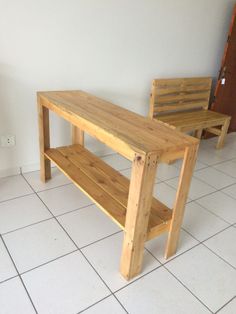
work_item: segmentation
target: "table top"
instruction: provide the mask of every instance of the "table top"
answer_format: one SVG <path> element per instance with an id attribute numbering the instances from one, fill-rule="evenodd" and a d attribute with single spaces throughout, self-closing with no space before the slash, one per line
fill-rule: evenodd
<path id="1" fill-rule="evenodd" d="M 154 153 L 160 156 L 164 153 L 169 152 L 173 152 L 181 150 L 188 146 L 197 145 L 199 141 L 194 138 L 179 132 L 166 125 L 161 122 L 155 121 L 135 113 L 92 95 L 82 91 L 46 91 L 37 93 L 40 103 L 83 130 L 98 139 L 126 157 L 132 159 L 135 153 L 146 154 L 150 154 Z"/>

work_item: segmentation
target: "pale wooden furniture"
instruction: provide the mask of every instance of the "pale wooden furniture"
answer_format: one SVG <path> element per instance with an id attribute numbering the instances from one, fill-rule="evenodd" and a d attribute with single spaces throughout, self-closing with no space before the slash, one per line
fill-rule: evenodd
<path id="1" fill-rule="evenodd" d="M 45 181 L 51 178 L 50 160 L 54 162 L 57 166 L 64 173 L 86 194 L 116 223 L 124 230 L 124 237 L 120 270 L 125 279 L 130 279 L 139 274 L 142 265 L 143 253 L 145 241 L 151 239 L 164 232 L 169 232 L 168 241 L 165 254 L 167 258 L 174 254 L 176 249 L 185 206 L 197 152 L 199 140 L 185 135 L 162 124 L 146 118 L 81 91 L 63 91 L 59 92 L 38 92 L 38 99 L 40 148 L 41 172 L 41 179 Z M 183 157 L 183 164 L 173 211 L 152 196 L 157 165 L 161 162 L 167 162 Z M 84 147 L 83 132 L 87 133 L 109 146 L 117 152 L 132 161 L 132 172 L 130 181 L 93 154 Z M 73 125 L 72 131 L 72 145 L 58 148 L 50 148 L 49 123 L 49 109 L 68 121 Z"/>
<path id="2" fill-rule="evenodd" d="M 212 79 L 208 77 L 204 77 L 202 78 L 191 78 L 169 79 L 157 79 L 153 80 L 152 84 L 149 115 L 152 118 L 163 122 L 182 132 L 195 131 L 195 136 L 200 139 L 202 135 L 202 131 L 205 129 L 209 132 L 219 136 L 218 142 L 216 148 L 222 148 L 228 129 L 231 117 L 226 115 L 208 110 L 209 101 L 212 83 Z"/>

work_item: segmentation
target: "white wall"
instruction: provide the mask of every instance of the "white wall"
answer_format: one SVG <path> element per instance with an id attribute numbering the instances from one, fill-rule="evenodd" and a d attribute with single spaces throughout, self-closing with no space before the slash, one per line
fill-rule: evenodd
<path id="1" fill-rule="evenodd" d="M 206 75 L 217 76 L 233 6 L 234 0 L 83 0 L 0 0 L 0 134 L 15 134 L 17 146 L 13 148 L 0 148 L 0 170 L 17 168 L 23 166 L 23 170 L 33 169 L 38 162 L 38 141 L 36 103 L 35 92 L 40 90 L 83 89 L 142 114 L 146 114 L 148 109 L 150 82 L 155 77 L 169 77 Z M 52 116 L 53 145 L 66 144 L 69 139 L 69 128 L 66 123 Z M 88 138 L 87 142 L 94 151 L 106 151 L 95 141 Z"/>

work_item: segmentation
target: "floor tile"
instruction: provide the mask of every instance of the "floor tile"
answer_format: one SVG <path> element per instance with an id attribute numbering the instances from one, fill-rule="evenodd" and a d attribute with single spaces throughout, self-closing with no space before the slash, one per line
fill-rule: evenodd
<path id="1" fill-rule="evenodd" d="M 118 154 L 113 154 L 102 157 L 102 160 L 108 164 L 113 168 L 117 170 L 123 170 L 129 168 L 131 168 L 131 162 L 129 160 Z"/>
<path id="2" fill-rule="evenodd" d="M 22 196 L 32 193 L 33 193 L 33 191 L 21 175 L 15 175 L 17 176 L 13 176 L 2 178 L 0 178 L 0 192 L 1 190 L 0 197 L 0 201 L 3 201 Z"/>
<path id="3" fill-rule="evenodd" d="M 103 238 L 121 230 L 112 220 L 95 205 L 92 205 L 64 215 L 58 217 L 59 222 L 60 222 L 71 237 L 79 247 L 82 247 Z"/>
<path id="4" fill-rule="evenodd" d="M 161 267 L 140 279 L 116 293 L 116 295 L 120 301 L 125 307 L 129 314 L 155 314 L 159 313 L 164 314 L 201 314 L 210 313 L 207 308 L 203 305 L 186 289 L 165 269 Z"/>
<path id="5" fill-rule="evenodd" d="M 226 160 L 228 160 L 223 157 L 224 156 L 220 156 L 216 154 L 215 155 L 216 149 L 211 151 L 205 150 L 199 150 L 198 155 L 198 160 L 203 163 L 209 165 L 213 165 L 222 162 Z"/>
<path id="6" fill-rule="evenodd" d="M 235 222 L 236 224 L 236 200 L 231 197 L 220 191 L 211 194 L 197 200 L 196 202 L 202 206 L 231 224 Z"/>
<path id="7" fill-rule="evenodd" d="M 200 150 L 205 149 L 214 149 L 215 151 L 216 147 L 216 146 L 218 138 L 216 137 L 208 139 L 201 139 L 199 147 Z"/>
<path id="8" fill-rule="evenodd" d="M 226 161 L 228 162 L 221 163 L 214 166 L 217 170 L 221 171 L 226 174 L 232 177 L 236 178 L 236 162 L 234 161 Z"/>
<path id="9" fill-rule="evenodd" d="M 40 314 L 48 314 L 50 308 L 50 314 L 74 314 L 86 308 L 110 294 L 110 292 L 79 251 L 78 251 L 54 261 L 32 271 L 25 273 L 22 277 L 25 284 L 37 309 Z"/>
<path id="10" fill-rule="evenodd" d="M 216 150 L 212 152 L 215 156 L 221 156 L 219 157 L 226 159 L 224 160 L 228 160 L 236 157 L 236 151 L 235 149 L 236 147 L 234 147 L 228 143 L 228 145 L 224 146 L 223 149 L 216 149 Z"/>
<path id="11" fill-rule="evenodd" d="M 157 197 L 157 199 L 168 207 L 172 209 L 173 207 L 176 196 L 176 190 L 173 188 L 167 185 L 166 183 L 162 182 L 163 183 L 155 184 L 154 186 L 154 190 L 153 194 L 156 199 Z"/>
<path id="12" fill-rule="evenodd" d="M 1 284 L 0 285 L 0 308 L 1 314 L 35 314 L 35 311 L 21 282 L 19 278 L 17 277 L 5 282 Z"/>
<path id="13" fill-rule="evenodd" d="M 17 274 L 16 270 L 6 249 L 1 239 L 0 240 L 0 282 L 12 277 L 16 276 Z"/>
<path id="14" fill-rule="evenodd" d="M 71 182 L 60 170 L 55 167 L 54 166 L 51 170 L 52 174 L 52 178 L 45 183 L 40 180 L 40 172 L 38 171 L 31 172 L 25 173 L 23 174 L 25 178 L 29 183 L 33 189 L 37 192 L 56 187 L 71 183 Z"/>
<path id="15" fill-rule="evenodd" d="M 86 314 L 125 314 L 126 312 L 115 298 L 116 297 L 111 296 L 101 301 L 87 310 L 82 313 Z"/>
<path id="16" fill-rule="evenodd" d="M 168 233 L 165 233 L 147 242 L 146 243 L 145 247 L 162 263 L 168 262 L 167 261 L 164 257 L 165 250 L 167 242 Z M 180 236 L 179 243 L 176 254 L 169 259 L 168 260 L 168 261 L 182 253 L 188 250 L 199 243 L 198 241 L 193 238 L 193 237 L 183 230 L 181 230 Z"/>
<path id="17" fill-rule="evenodd" d="M 222 190 L 222 192 L 223 192 L 227 194 L 235 199 L 236 199 L 236 184 L 233 185 Z"/>
<path id="18" fill-rule="evenodd" d="M 208 168 L 200 170 L 194 173 L 194 177 L 196 177 L 201 180 L 210 185 L 216 188 L 216 189 L 220 189 L 228 186 L 234 183 L 236 183 L 236 179 L 233 178 L 213 168 L 209 167 Z"/>
<path id="19" fill-rule="evenodd" d="M 235 314 L 236 312 L 236 296 L 233 300 L 226 305 L 218 312 L 216 313 L 219 314 Z"/>
<path id="20" fill-rule="evenodd" d="M 187 204 L 186 208 L 183 222 L 182 227 L 197 239 L 200 241 L 202 241 L 222 230 L 228 227 L 230 225 L 213 214 L 194 202 L 190 202 L 192 203 Z"/>
<path id="21" fill-rule="evenodd" d="M 170 271 L 206 305 L 214 312 L 220 308 L 234 296 L 236 292 L 236 273 L 234 269 L 202 245 L 200 245 L 169 262 L 166 266 Z"/>
<path id="22" fill-rule="evenodd" d="M 127 281 L 123 278 L 119 272 L 122 246 L 123 238 L 123 233 L 119 233 L 91 245 L 81 250 L 84 251 L 83 252 L 110 288 L 113 292 L 114 291 L 126 285 L 127 285 Z M 143 269 L 141 275 L 142 275 L 160 265 L 145 249 L 144 254 L 144 258 Z"/>
<path id="23" fill-rule="evenodd" d="M 48 210 L 36 195 L 30 195 L 11 200 L 0 203 L 0 233 L 2 234 L 40 221 L 53 217 Z"/>
<path id="24" fill-rule="evenodd" d="M 194 170 L 196 171 L 197 170 L 202 169 L 208 167 L 208 165 L 203 163 L 198 160 L 197 159 Z M 173 165 L 178 168 L 180 169 L 182 166 L 183 160 L 181 159 L 179 160 L 176 161 L 176 163 L 175 161 Z"/>
<path id="25" fill-rule="evenodd" d="M 236 228 L 232 227 L 231 227 L 216 235 L 205 242 L 204 243 L 204 244 L 221 257 L 236 268 L 236 247 L 235 243 L 236 235 Z"/>
<path id="26" fill-rule="evenodd" d="M 214 188 L 203 182 L 194 177 L 192 177 L 190 190 L 189 193 L 189 198 L 193 200 L 201 197 L 215 191 L 215 188 Z M 176 178 L 166 181 L 166 183 L 176 189 L 177 189 L 178 183 L 178 178 Z"/>
<path id="27" fill-rule="evenodd" d="M 81 191 L 74 185 L 70 184 L 53 189 L 41 192 L 38 193 L 40 197 L 50 210 L 55 216 L 66 213 L 73 210 L 92 204 L 92 201 Z"/>
<path id="28" fill-rule="evenodd" d="M 26 271 L 72 251 L 77 249 L 73 243 L 64 231 L 54 219 L 50 219 L 50 220 L 28 227 L 19 230 L 11 233 L 9 233 L 3 236 L 5 242 L 16 265 L 20 273 Z"/>

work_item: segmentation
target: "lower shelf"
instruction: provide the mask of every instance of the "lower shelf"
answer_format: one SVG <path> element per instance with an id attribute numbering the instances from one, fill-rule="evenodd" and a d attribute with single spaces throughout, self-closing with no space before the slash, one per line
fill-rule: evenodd
<path id="1" fill-rule="evenodd" d="M 126 212 L 129 189 L 129 180 L 104 162 L 99 158 L 80 145 L 73 145 L 69 146 L 49 149 L 45 152 L 45 156 L 57 165 L 58 168 L 67 176 L 110 217 L 124 230 L 125 226 Z M 153 238 L 159 234 L 168 231 L 172 215 L 172 211 L 167 207 L 156 199 L 153 197 L 147 237 L 147 240 Z"/>

